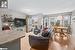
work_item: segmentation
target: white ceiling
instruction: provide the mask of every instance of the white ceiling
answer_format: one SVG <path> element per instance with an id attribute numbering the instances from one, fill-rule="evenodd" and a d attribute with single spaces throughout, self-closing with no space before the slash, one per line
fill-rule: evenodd
<path id="1" fill-rule="evenodd" d="M 13 9 L 14 10 L 19 11 L 30 14 L 35 14 L 39 13 L 48 14 L 53 14 L 57 13 L 66 12 L 70 11 L 75 10 L 75 0 L 8 0 L 8 2 L 9 6 L 8 4 L 9 9 Z"/>

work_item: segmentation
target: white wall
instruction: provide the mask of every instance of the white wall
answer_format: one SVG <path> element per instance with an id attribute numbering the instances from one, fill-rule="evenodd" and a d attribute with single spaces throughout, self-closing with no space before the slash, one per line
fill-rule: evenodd
<path id="1" fill-rule="evenodd" d="M 72 12 L 71 21 L 71 27 L 72 35 L 75 36 L 75 19 L 74 21 L 75 15 L 75 11 Z"/>
<path id="2" fill-rule="evenodd" d="M 71 27 L 72 35 L 75 36 L 75 22 L 72 22 Z"/>
<path id="3" fill-rule="evenodd" d="M 4 14 L 6 14 L 11 15 L 14 19 L 15 17 L 18 18 L 26 18 L 26 14 L 24 13 L 19 12 L 8 9 L 0 9 L 0 16 Z"/>

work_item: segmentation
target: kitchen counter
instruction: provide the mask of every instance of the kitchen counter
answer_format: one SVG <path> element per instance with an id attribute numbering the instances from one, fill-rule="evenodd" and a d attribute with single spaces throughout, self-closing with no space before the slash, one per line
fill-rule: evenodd
<path id="1" fill-rule="evenodd" d="M 25 37 L 25 32 L 23 31 L 0 31 L 0 44 L 4 44 L 5 43 L 10 42 L 19 38 Z"/>

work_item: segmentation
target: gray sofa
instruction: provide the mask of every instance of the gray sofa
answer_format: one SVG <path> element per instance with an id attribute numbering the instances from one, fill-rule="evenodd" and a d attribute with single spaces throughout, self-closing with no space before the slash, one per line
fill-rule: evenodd
<path id="1" fill-rule="evenodd" d="M 40 48 L 38 47 L 46 48 L 44 47 L 48 48 L 49 41 L 49 37 L 37 36 L 33 35 L 29 35 L 29 43 L 32 48 Z"/>

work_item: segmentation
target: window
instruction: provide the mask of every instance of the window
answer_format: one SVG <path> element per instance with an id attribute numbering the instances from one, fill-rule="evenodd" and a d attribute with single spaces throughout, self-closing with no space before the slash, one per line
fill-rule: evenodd
<path id="1" fill-rule="evenodd" d="M 57 26 L 61 25 L 60 24 L 60 20 L 57 20 L 56 25 Z"/>
<path id="2" fill-rule="evenodd" d="M 55 22 L 55 17 L 51 17 L 53 18 L 50 18 L 50 25 L 54 26 Z"/>

